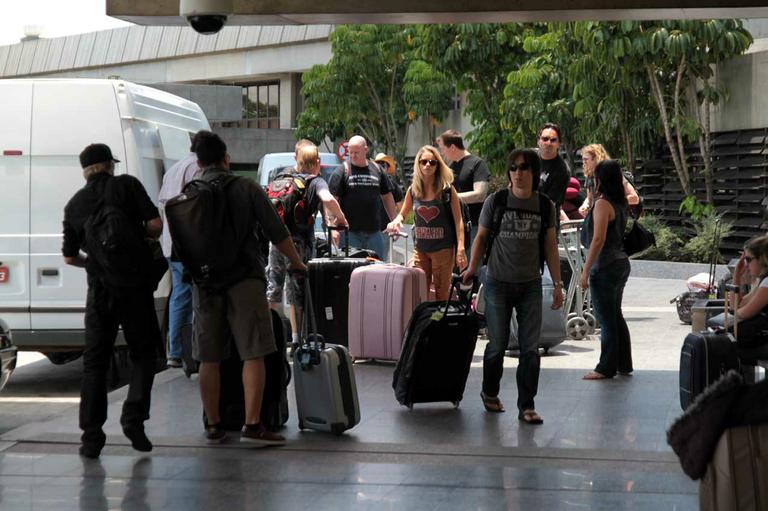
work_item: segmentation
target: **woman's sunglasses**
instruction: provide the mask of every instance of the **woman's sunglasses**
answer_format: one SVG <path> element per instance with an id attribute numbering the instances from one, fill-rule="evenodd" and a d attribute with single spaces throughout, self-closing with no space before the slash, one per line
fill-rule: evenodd
<path id="1" fill-rule="evenodd" d="M 421 166 L 437 166 L 438 162 L 437 160 L 433 159 L 423 159 L 419 161 L 419 162 Z"/>
<path id="2" fill-rule="evenodd" d="M 518 170 L 525 171 L 526 171 L 530 170 L 530 166 L 529 164 L 524 162 L 518 165 L 516 164 L 511 164 L 508 169 L 509 172 L 514 172 Z"/>
<path id="3" fill-rule="evenodd" d="M 744 259 L 748 264 L 752 262 L 752 261 L 756 259 L 756 257 L 750 256 L 745 256 Z"/>

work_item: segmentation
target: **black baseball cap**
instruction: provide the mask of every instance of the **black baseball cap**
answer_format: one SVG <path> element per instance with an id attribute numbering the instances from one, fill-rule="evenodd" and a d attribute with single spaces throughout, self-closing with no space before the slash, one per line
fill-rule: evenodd
<path id="1" fill-rule="evenodd" d="M 106 144 L 98 143 L 88 145 L 80 154 L 79 157 L 82 169 L 95 164 L 109 161 L 118 162 L 120 161 L 113 157 L 111 150 Z"/>

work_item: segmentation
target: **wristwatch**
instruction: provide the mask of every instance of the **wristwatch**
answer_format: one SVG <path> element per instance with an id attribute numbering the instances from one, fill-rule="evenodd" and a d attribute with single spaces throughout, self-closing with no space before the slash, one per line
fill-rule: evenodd
<path id="1" fill-rule="evenodd" d="M 564 286 L 564 284 L 562 280 L 558 280 L 560 281 L 554 281 L 554 286 L 557 287 L 563 288 Z"/>

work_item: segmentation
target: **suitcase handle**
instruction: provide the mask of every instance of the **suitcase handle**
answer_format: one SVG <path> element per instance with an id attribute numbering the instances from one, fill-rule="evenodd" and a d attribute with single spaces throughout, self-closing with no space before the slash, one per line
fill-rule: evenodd
<path id="1" fill-rule="evenodd" d="M 454 273 L 452 276 L 451 285 L 449 291 L 448 298 L 445 304 L 444 314 L 447 314 L 451 301 L 451 296 L 455 290 L 459 299 L 459 304 L 463 306 L 465 315 L 468 315 L 471 309 L 471 299 L 466 295 L 464 300 L 462 300 L 461 287 L 462 279 L 460 275 Z M 473 277 L 473 289 L 477 277 Z"/>
<path id="2" fill-rule="evenodd" d="M 408 265 L 407 264 L 408 244 L 408 233 L 404 231 L 400 231 L 396 233 L 388 233 L 389 241 L 389 263 L 393 263 L 394 247 L 394 242 L 397 238 L 402 237 L 405 239 L 405 262 L 404 266 Z"/>
<path id="3" fill-rule="evenodd" d="M 341 231 L 345 234 L 344 239 L 344 256 L 348 258 L 350 253 L 349 236 L 349 226 L 336 226 L 326 225 L 325 227 L 327 234 L 327 240 L 329 248 L 329 257 L 333 258 L 333 252 L 332 248 L 333 244 L 332 237 L 332 230 Z"/>
<path id="4" fill-rule="evenodd" d="M 728 284 L 725 286 L 724 313 L 724 326 L 727 331 L 728 325 L 729 295 L 729 292 L 733 292 L 734 300 L 733 308 L 734 312 L 733 329 L 733 339 L 735 342 L 738 338 L 738 319 L 736 312 L 738 308 L 739 298 L 741 291 L 739 287 L 734 284 Z"/>
<path id="5" fill-rule="evenodd" d="M 304 280 L 305 304 L 305 314 L 308 321 L 304 321 L 302 329 L 306 334 L 304 338 L 304 342 L 307 346 L 312 344 L 317 348 L 319 344 L 320 351 L 321 350 L 325 349 L 325 344 L 324 337 L 317 332 L 316 319 L 314 311 L 311 291 L 308 274 Z"/>

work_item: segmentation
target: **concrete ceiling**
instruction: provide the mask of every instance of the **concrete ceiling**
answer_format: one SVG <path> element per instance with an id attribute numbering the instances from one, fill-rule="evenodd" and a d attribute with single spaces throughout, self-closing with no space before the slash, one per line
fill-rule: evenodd
<path id="1" fill-rule="evenodd" d="M 384 23 L 440 23 L 611 20 L 741 18 L 768 18 L 768 0 L 588 0 L 415 0 L 360 0 L 356 2 L 348 0 L 232 0 L 233 12 L 228 21 L 229 25 Z M 181 25 L 186 22 L 179 15 L 179 0 L 106 0 L 106 15 L 141 25 Z"/>

